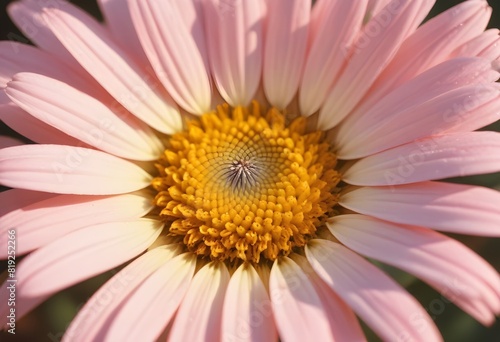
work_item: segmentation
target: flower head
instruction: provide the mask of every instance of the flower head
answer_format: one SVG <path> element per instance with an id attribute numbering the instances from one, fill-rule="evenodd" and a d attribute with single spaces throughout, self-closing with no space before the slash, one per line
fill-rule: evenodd
<path id="1" fill-rule="evenodd" d="M 0 149 L 0 184 L 12 188 L 2 193 L 1 232 L 14 230 L 18 240 L 17 255 L 28 254 L 17 267 L 17 314 L 19 318 L 58 291 L 120 265 L 127 264 L 89 299 L 66 331 L 64 341 L 105 340 L 156 340 L 163 334 L 173 341 L 233 341 L 365 340 L 356 315 L 384 340 L 438 341 L 442 338 L 426 310 L 400 285 L 365 257 L 396 267 L 422 279 L 484 325 L 490 325 L 500 312 L 500 278 L 494 269 L 465 246 L 438 231 L 499 237 L 499 193 L 491 189 L 434 181 L 444 178 L 500 171 L 500 134 L 473 131 L 497 120 L 500 109 L 499 65 L 500 49 L 498 29 L 484 31 L 492 11 L 484 0 L 468 0 L 422 24 L 435 2 L 431 0 L 363 0 L 355 1 L 303 0 L 99 0 L 106 21 L 103 25 L 81 10 L 62 0 L 46 6 L 35 0 L 23 0 L 8 6 L 11 17 L 38 48 L 10 41 L 0 42 L 0 119 L 35 143 Z M 7 239 L 1 236 L 1 256 L 7 258 Z M 7 281 L 0 290 L 1 296 L 8 296 Z"/>

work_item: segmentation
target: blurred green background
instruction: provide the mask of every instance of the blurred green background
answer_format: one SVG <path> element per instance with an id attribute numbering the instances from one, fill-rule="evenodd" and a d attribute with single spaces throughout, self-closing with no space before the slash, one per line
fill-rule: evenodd
<path id="1" fill-rule="evenodd" d="M 15 338 L 4 332 L 0 332 L 0 341 L 60 341 L 66 328 L 79 309 L 85 302 L 103 283 L 118 271 L 114 270 L 96 277 L 57 294 L 40 306 L 25 318 L 17 322 Z M 398 270 L 381 265 L 386 271 L 390 273 L 412 293 L 429 313 L 444 336 L 445 341 L 455 341 L 459 342 L 472 341 L 500 341 L 500 324 L 499 320 L 491 327 L 484 327 L 464 313 L 454 305 L 442 299 L 441 295 L 425 284 L 417 280 L 413 277 Z M 452 237 L 461 241 L 476 251 L 500 271 L 500 239 L 453 235 Z M 460 178 L 449 180 L 454 182 L 479 185 L 500 190 L 500 173 L 487 175 Z M 12 1 L 3 0 L 0 16 L 0 39 L 5 41 L 10 33 L 21 34 L 6 15 L 5 6 Z M 102 18 L 95 0 L 75 0 L 71 2 L 85 9 L 101 20 Z M 438 0 L 429 17 L 431 17 L 461 2 L 460 0 Z M 500 27 L 500 0 L 487 0 L 494 10 L 489 27 Z M 0 134 L 16 136 L 18 135 L 0 122 Z M 500 121 L 483 129 L 500 131 Z M 379 341 L 377 337 L 365 327 L 369 341 Z"/>

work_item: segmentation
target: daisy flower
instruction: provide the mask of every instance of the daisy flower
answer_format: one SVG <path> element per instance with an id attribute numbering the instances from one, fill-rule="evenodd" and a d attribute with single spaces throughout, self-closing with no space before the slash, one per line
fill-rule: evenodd
<path id="1" fill-rule="evenodd" d="M 438 341 L 442 338 L 427 311 L 400 285 L 371 261 L 387 264 L 419 277 L 485 326 L 493 323 L 500 310 L 500 279 L 497 272 L 469 248 L 440 232 L 500 237 L 500 193 L 486 188 L 435 181 L 440 179 L 500 171 L 500 133 L 475 130 L 498 120 L 500 109 L 499 63 L 500 51 L 498 29 L 485 30 L 492 11 L 485 0 L 467 0 L 424 23 L 435 0 L 411 0 L 303 0 L 99 0 L 104 24 L 66 1 L 21 0 L 7 7 L 11 18 L 38 47 L 11 41 L 0 42 L 1 121 L 35 143 L 0 149 L 0 183 L 10 189 L 0 194 L 0 257 L 7 259 L 7 232 L 15 230 L 18 256 L 26 255 L 16 268 L 16 315 L 17 319 L 57 292 L 103 272 L 126 265 L 88 300 L 69 326 L 62 341 L 152 341 L 159 338 L 171 341 L 364 341 L 358 318 L 386 341 Z M 7 317 L 8 280 L 1 286 L 1 317 Z"/>

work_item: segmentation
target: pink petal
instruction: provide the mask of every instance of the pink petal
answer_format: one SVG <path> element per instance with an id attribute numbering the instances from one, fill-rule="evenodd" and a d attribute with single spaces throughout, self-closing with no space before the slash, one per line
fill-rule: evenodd
<path id="1" fill-rule="evenodd" d="M 88 145 L 78 140 L 35 118 L 11 102 L 5 93 L 1 92 L 0 95 L 0 102 L 6 102 L 1 99 L 3 94 L 8 101 L 8 104 L 0 104 L 0 120 L 12 129 L 29 139 L 37 143 L 44 144 L 66 145 L 84 147 L 89 147 Z"/>
<path id="2" fill-rule="evenodd" d="M 12 211 L 0 218 L 0 258 L 7 258 L 7 236 L 6 231 L 15 226 L 18 239 L 23 242 L 17 246 L 17 255 L 21 255 L 48 244 L 58 238 L 81 228 L 103 223 L 139 218 L 146 214 L 152 209 L 151 196 L 144 192 L 114 196 L 94 196 L 60 195 L 25 205 L 19 205 L 18 209 Z"/>
<path id="3" fill-rule="evenodd" d="M 471 132 L 430 137 L 390 149 L 362 159 L 356 162 L 343 173 L 343 180 L 350 184 L 365 186 L 377 186 L 405 184 L 430 180 L 495 172 L 500 171 L 500 134 L 495 132 Z"/>
<path id="4" fill-rule="evenodd" d="M 409 0 L 403 1 L 395 0 L 390 3 L 366 24 L 358 39 L 350 51 L 351 57 L 343 72 L 328 95 L 326 101 L 320 111 L 318 124 L 319 128 L 325 130 L 334 127 L 353 109 L 366 93 L 375 80 L 394 56 L 403 41 L 413 32 L 428 13 L 434 3 L 434 0 L 424 1 L 415 1 Z"/>
<path id="5" fill-rule="evenodd" d="M 3 216 L 22 207 L 30 205 L 43 200 L 58 196 L 55 194 L 42 192 L 38 192 L 20 189 L 11 189 L 4 191 L 0 192 L 0 203 L 3 203 L 0 207 L 0 216 Z"/>
<path id="6" fill-rule="evenodd" d="M 323 0 L 313 6 L 313 16 L 311 20 L 311 45 L 309 49 L 299 93 L 300 110 L 302 115 L 308 116 L 317 111 L 325 99 L 348 57 L 348 52 L 362 25 L 368 0 L 354 1 L 337 1 Z M 315 12 L 317 6 L 321 6 L 321 13 Z"/>
<path id="7" fill-rule="evenodd" d="M 222 316 L 222 341 L 227 341 L 242 342 L 246 341 L 263 342 L 272 342 L 276 341 L 278 337 L 273 317 L 271 304 L 267 290 L 259 275 L 251 264 L 244 263 L 232 275 L 225 295 Z"/>
<path id="8" fill-rule="evenodd" d="M 11 3 L 8 7 L 8 12 L 13 21 L 16 25 L 24 34 L 27 37 L 38 46 L 44 50 L 56 56 L 70 65 L 76 65 L 76 61 L 73 57 L 59 41 L 53 33 L 48 27 L 42 16 L 43 8 L 60 8 L 73 13 L 80 13 L 82 10 L 66 1 L 50 1 L 24 0 Z"/>
<path id="9" fill-rule="evenodd" d="M 298 264 L 307 275 L 313 284 L 320 298 L 330 323 L 330 326 L 334 341 L 366 341 L 366 337 L 365 337 L 358 320 L 352 310 L 336 293 L 331 290 L 329 286 L 325 284 L 312 268 L 308 261 L 304 256 L 296 254 L 291 254 L 291 258 Z"/>
<path id="10" fill-rule="evenodd" d="M 137 33 L 133 24 L 128 1 L 122 0 L 98 0 L 98 4 L 104 17 L 105 23 L 113 37 L 130 56 L 134 56 L 137 61 L 144 65 L 148 65 L 149 63 L 142 47 Z"/>
<path id="11" fill-rule="evenodd" d="M 463 44 L 454 51 L 452 55 L 456 57 L 465 56 L 479 56 L 493 61 L 497 59 L 500 55 L 500 31 L 497 29 L 491 29 L 484 32 L 478 36 Z"/>
<path id="12" fill-rule="evenodd" d="M 342 123 L 335 138 L 335 145 L 339 149 L 338 154 L 341 159 L 354 159 L 378 152 L 391 147 L 459 126 L 459 130 L 474 130 L 498 119 L 500 111 L 500 88 L 493 84 L 498 78 L 500 74 L 494 70 L 490 61 L 479 58 L 458 58 L 443 63 L 431 69 L 406 83 L 390 93 L 375 105 L 366 111 L 353 113 Z"/>
<path id="13" fill-rule="evenodd" d="M 183 21 L 196 45 L 205 65 L 205 70 L 210 70 L 209 65 L 209 61 L 205 33 L 204 17 L 202 0 L 193 0 L 189 1 L 179 0 L 171 0 L 174 1 L 179 11 L 179 14 Z"/>
<path id="14" fill-rule="evenodd" d="M 127 297 L 140 286 L 141 283 L 160 267 L 174 257 L 180 253 L 180 246 L 176 245 L 169 245 L 156 248 L 147 252 L 128 265 L 99 288 L 79 311 L 77 315 L 72 321 L 65 333 L 62 341 L 66 342 L 78 340 L 97 340 L 99 333 L 106 330 L 120 306 Z"/>
<path id="15" fill-rule="evenodd" d="M 424 226 L 443 231 L 474 235 L 495 236 L 500 238 L 500 209 L 497 204 L 500 203 L 500 193 L 490 189 L 474 186 L 435 182 L 423 182 L 413 184 L 384 187 L 367 187 L 359 188 L 341 195 L 339 203 L 348 209 L 385 220 L 405 224 Z"/>
<path id="16" fill-rule="evenodd" d="M 178 310 L 168 338 L 171 341 L 220 341 L 221 334 L 222 309 L 224 301 L 224 296 L 229 282 L 230 276 L 229 272 L 223 262 L 211 262 L 200 269 L 195 275 L 185 296 L 182 301 Z M 196 329 L 193 329 L 193 322 L 196 322 Z"/>
<path id="17" fill-rule="evenodd" d="M 426 22 L 404 41 L 394 58 L 377 79 L 360 105 L 355 111 L 363 112 L 369 109 L 383 96 L 417 75 L 448 59 L 453 50 L 468 40 L 484 31 L 491 13 L 486 1 L 480 0 L 478 1 L 465 1 L 440 14 Z"/>
<path id="18" fill-rule="evenodd" d="M 255 95 L 260 82 L 263 48 L 262 44 L 263 38 L 263 22 L 264 12 L 260 1 L 210 0 L 204 0 L 205 25 L 207 32 L 207 43 L 213 75 L 220 93 L 225 100 L 233 106 L 248 105 Z"/>
<path id="19" fill-rule="evenodd" d="M 321 298 L 319 296 L 313 284 L 304 271 L 291 259 L 287 257 L 283 257 L 274 262 L 271 272 L 269 281 L 271 302 L 277 327 L 281 338 L 286 341 L 304 341 L 308 340 L 327 341 L 333 341 L 333 338 L 328 317 Z"/>
<path id="20" fill-rule="evenodd" d="M 184 297 L 190 285 L 196 267 L 196 255 L 185 253 L 170 260 L 152 274 L 131 294 L 118 311 L 105 336 L 101 336 L 99 340 L 120 341 L 128 340 L 133 341 L 152 341 L 158 338 L 173 316 Z"/>
<path id="21" fill-rule="evenodd" d="M 274 0 L 267 2 L 267 9 L 268 15 L 266 26 L 263 71 L 263 86 L 267 98 L 272 105 L 280 109 L 284 108 L 290 103 L 298 88 L 303 69 L 303 65 L 305 60 L 311 7 L 311 0 Z"/>
<path id="22" fill-rule="evenodd" d="M 24 142 L 16 138 L 11 137 L 7 136 L 0 136 L 0 149 L 8 147 L 23 145 L 24 143 Z"/>
<path id="23" fill-rule="evenodd" d="M 121 104 L 132 113 L 152 127 L 164 133 L 172 133 L 181 130 L 181 120 L 180 115 L 175 105 L 170 99 L 159 92 L 153 78 L 149 75 L 113 41 L 108 32 L 103 29 L 91 16 L 82 14 L 77 15 L 54 9 L 46 9 L 44 13 L 44 17 L 52 31 L 85 69 Z"/>
<path id="24" fill-rule="evenodd" d="M 0 183 L 6 186 L 31 190 L 52 192 L 66 194 L 107 195 L 125 193 L 141 189 L 149 185 L 152 177 L 134 164 L 102 152 L 78 147 L 54 145 L 23 145 L 0 150 Z"/>
<path id="25" fill-rule="evenodd" d="M 79 72 L 65 64 L 55 57 L 44 51 L 31 46 L 14 42 L 0 42 L 0 87 L 5 87 L 7 83 L 11 81 L 14 75 L 20 72 L 31 72 L 44 75 L 64 82 L 92 96 L 100 97 L 104 97 L 102 87 L 98 84 L 85 72 Z M 0 118 L 12 128 L 34 141 L 41 143 L 59 143 L 67 139 L 66 144 L 77 145 L 77 140 L 59 132 L 50 126 L 44 124 L 32 118 L 26 118 L 26 114 L 18 109 L 17 106 L 11 106 L 11 100 L 4 92 L 0 92 L 0 105 L 3 109 L 0 112 Z"/>
<path id="26" fill-rule="evenodd" d="M 36 306 L 58 291 L 115 267 L 133 258 L 146 249 L 156 238 L 160 233 L 163 224 L 158 221 L 147 219 L 108 223 L 90 227 L 73 232 L 30 254 L 18 266 L 16 270 L 16 278 L 23 280 L 17 283 L 16 300 L 16 317 L 19 319 Z M 0 298 L 7 298 L 7 283 L 3 283 L 0 292 Z M 4 309 L 2 305 L 0 312 L 3 316 Z"/>
<path id="27" fill-rule="evenodd" d="M 368 2 L 365 15 L 367 18 L 365 19 L 365 23 L 369 22 L 372 18 L 385 8 L 391 1 L 392 0 L 368 0 Z"/>
<path id="28" fill-rule="evenodd" d="M 156 160 L 162 151 L 162 145 L 153 132 L 144 124 L 133 116 L 118 115 L 113 112 L 101 102 L 70 86 L 57 80 L 40 75 L 27 73 L 22 73 L 16 75 L 6 88 L 7 95 L 23 109 L 40 120 L 88 144 L 107 152 L 124 158 L 136 160 Z"/>
<path id="29" fill-rule="evenodd" d="M 20 296 L 37 296 L 50 294 L 67 287 L 117 266 L 134 257 L 146 249 L 159 235 L 163 226 L 163 222 L 149 219 L 135 219 L 127 221 L 117 221 L 96 225 L 73 232 L 32 253 L 24 259 L 17 271 L 18 277 L 23 280 L 18 288 Z"/>
<path id="30" fill-rule="evenodd" d="M 437 329 L 429 316 L 417 301 L 398 284 L 384 273 L 361 257 L 340 244 L 325 240 L 311 240 L 306 249 L 306 255 L 313 268 L 326 284 L 340 296 L 372 330 L 378 334 L 382 340 L 391 340 L 438 341 L 442 340 Z"/>
<path id="31" fill-rule="evenodd" d="M 205 67 L 204 61 L 188 28 L 184 23 L 174 0 L 165 1 L 151 0 L 142 1 L 134 0 L 129 2 L 131 15 L 144 50 L 156 73 L 168 92 L 179 105 L 191 113 L 202 114 L 210 110 L 211 93 L 209 76 Z"/>
<path id="32" fill-rule="evenodd" d="M 48 76 L 77 87 L 81 90 L 90 92 L 95 84 L 89 84 L 88 79 L 80 73 L 69 67 L 53 56 L 46 52 L 32 46 L 16 42 L 0 41 L 0 87 L 5 87 L 7 83 L 11 80 L 14 75 L 20 72 L 31 72 Z M 14 3 L 11 5 L 16 5 L 19 3 Z"/>
<path id="33" fill-rule="evenodd" d="M 500 313 L 500 278 L 495 270 L 480 257 L 462 244 L 439 233 L 420 227 L 400 226 L 361 215 L 341 215 L 330 219 L 327 226 L 337 239 L 351 249 L 368 257 L 376 259 L 399 268 L 417 276 L 428 283 L 483 324 L 490 325 L 495 321 L 495 314 Z"/>

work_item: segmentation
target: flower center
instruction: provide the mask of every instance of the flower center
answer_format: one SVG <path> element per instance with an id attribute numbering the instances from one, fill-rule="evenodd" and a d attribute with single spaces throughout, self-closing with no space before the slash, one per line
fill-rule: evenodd
<path id="1" fill-rule="evenodd" d="M 311 239 L 329 216 L 333 215 L 333 208 L 337 202 L 337 185 L 340 179 L 339 173 L 335 170 L 336 158 L 323 138 L 323 132 L 306 133 L 306 119 L 301 117 L 294 120 L 287 127 L 283 114 L 274 108 L 267 111 L 262 110 L 258 103 L 254 102 L 247 108 L 241 107 L 231 108 L 226 104 L 217 107 L 216 111 L 205 114 L 199 119 L 188 122 L 186 130 L 170 137 L 165 151 L 157 163 L 159 174 L 151 183 L 157 192 L 154 202 L 160 209 L 160 217 L 166 221 L 169 235 L 181 239 L 187 249 L 203 257 L 234 262 L 239 260 L 257 263 L 263 258 L 271 261 L 282 255 L 287 255 L 294 249 L 302 247 Z"/>

